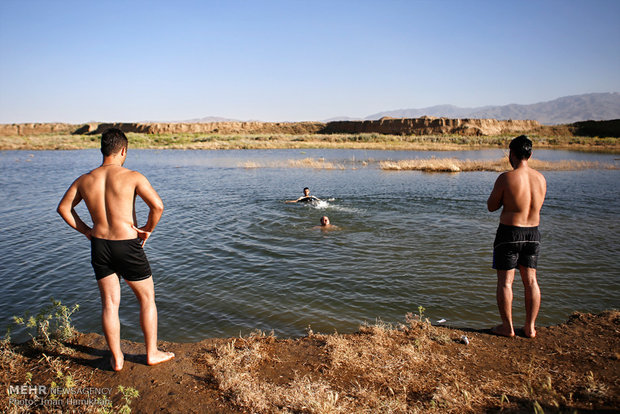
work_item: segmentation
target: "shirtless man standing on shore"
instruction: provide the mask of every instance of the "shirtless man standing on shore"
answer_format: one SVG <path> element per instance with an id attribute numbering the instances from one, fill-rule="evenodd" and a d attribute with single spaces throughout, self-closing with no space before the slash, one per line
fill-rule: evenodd
<path id="1" fill-rule="evenodd" d="M 58 205 L 57 211 L 70 226 L 86 236 L 91 241 L 91 261 L 99 287 L 102 303 L 102 325 L 106 340 L 112 354 L 110 361 L 113 370 L 119 371 L 123 368 L 124 358 L 121 348 L 120 335 L 119 305 L 121 296 L 120 283 L 121 275 L 132 289 L 140 304 L 140 321 L 145 340 L 147 365 L 153 365 L 173 359 L 174 353 L 157 350 L 157 315 L 153 280 L 149 263 L 143 250 L 144 245 L 156 226 L 163 212 L 163 203 L 148 181 L 142 174 L 122 167 L 126 159 L 128 142 L 126 136 L 121 130 L 113 128 L 102 133 L 101 146 L 103 161 L 101 166 L 81 176 L 71 185 Z M 150 209 L 146 226 L 138 228 L 135 207 L 136 195 L 141 197 Z M 92 228 L 82 221 L 74 207 L 83 199 L 94 223 Z"/>
<path id="2" fill-rule="evenodd" d="M 515 268 L 518 267 L 525 290 L 526 323 L 523 328 L 526 337 L 532 338 L 536 336 L 535 321 L 540 307 L 541 297 L 536 275 L 537 262 L 540 245 L 540 234 L 538 228 L 541 210 L 546 192 L 546 181 L 542 174 L 527 165 L 532 151 L 532 143 L 525 134 L 513 139 L 510 144 L 509 160 L 514 170 L 500 174 L 487 201 L 488 210 L 492 212 L 503 206 L 494 244 L 493 261 L 493 268 L 497 270 L 497 302 L 502 323 L 492 329 L 493 333 L 512 338 L 515 334 L 512 319 L 512 302 L 513 298 L 512 285 L 515 274 Z"/>

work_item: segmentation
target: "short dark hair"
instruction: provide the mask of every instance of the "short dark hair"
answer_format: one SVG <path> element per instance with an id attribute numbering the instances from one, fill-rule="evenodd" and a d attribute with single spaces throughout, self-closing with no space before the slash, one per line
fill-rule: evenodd
<path id="1" fill-rule="evenodd" d="M 310 189 L 308 187 L 304 187 L 303 191 L 308 190 Z"/>
<path id="2" fill-rule="evenodd" d="M 120 129 L 116 128 L 110 128 L 103 132 L 101 140 L 101 151 L 104 156 L 109 156 L 118 152 L 123 148 L 127 148 L 128 145 L 128 141 L 124 133 Z"/>
<path id="3" fill-rule="evenodd" d="M 512 140 L 509 145 L 509 147 L 515 157 L 520 160 L 526 160 L 530 158 L 532 151 L 532 141 L 525 135 L 520 135 Z"/>

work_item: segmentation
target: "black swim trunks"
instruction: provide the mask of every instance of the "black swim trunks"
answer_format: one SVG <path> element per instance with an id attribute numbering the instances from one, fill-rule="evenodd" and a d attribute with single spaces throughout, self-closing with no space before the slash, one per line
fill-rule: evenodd
<path id="1" fill-rule="evenodd" d="M 145 253 L 142 247 L 142 240 L 138 238 L 127 240 L 110 240 L 91 237 L 91 263 L 95 272 L 96 280 L 100 279 L 114 273 L 129 281 L 137 281 L 146 279 L 151 276 L 151 269 Z"/>
<path id="2" fill-rule="evenodd" d="M 541 235 L 537 227 L 519 227 L 500 224 L 497 230 L 494 243 L 493 258 L 493 268 L 499 270 L 508 270 L 513 269 L 520 265 L 527 267 L 536 269 L 540 246 Z"/>

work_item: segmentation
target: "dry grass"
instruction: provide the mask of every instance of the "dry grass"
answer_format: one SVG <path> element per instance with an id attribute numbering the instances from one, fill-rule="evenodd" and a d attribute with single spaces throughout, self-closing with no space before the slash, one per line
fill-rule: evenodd
<path id="1" fill-rule="evenodd" d="M 459 344 L 460 332 L 446 328 L 433 326 L 421 315 L 407 315 L 406 323 L 395 326 L 378 321 L 374 324 L 363 324 L 355 334 L 315 334 L 309 328 L 306 343 L 311 342 L 321 349 L 319 360 L 304 354 L 292 364 L 303 372 L 294 372 L 283 380 L 281 374 L 287 370 L 284 360 L 291 356 L 281 351 L 285 347 L 300 341 L 281 340 L 261 334 L 235 340 L 217 348 L 208 357 L 216 382 L 227 398 L 241 408 L 250 412 L 341 413 L 462 413 L 506 410 L 514 412 L 526 410 L 530 412 L 561 411 L 575 407 L 576 397 L 582 401 L 603 401 L 612 399 L 609 378 L 602 380 L 590 372 L 584 373 L 550 367 L 544 356 L 521 352 L 505 356 L 497 349 L 497 359 L 489 365 L 478 353 L 494 349 L 496 345 L 482 343 L 480 337 L 472 337 L 470 345 Z M 312 362 L 312 366 L 304 371 L 300 366 Z M 268 372 L 280 373 L 280 381 Z M 477 369 L 481 364 L 492 372 Z"/>
<path id="2" fill-rule="evenodd" d="M 216 348 L 215 357 L 211 359 L 213 372 L 221 390 L 237 405 L 253 412 L 299 412 L 322 413 L 345 413 L 350 412 L 347 402 L 339 401 L 339 394 L 324 380 L 295 375 L 294 379 L 288 384 L 278 385 L 262 380 L 257 372 L 260 365 L 271 359 L 264 347 L 274 340 L 273 336 L 267 337 L 263 334 L 256 335 L 236 340 Z"/>
<path id="3" fill-rule="evenodd" d="M 340 164 L 335 164 L 331 162 L 325 161 L 324 157 L 316 160 L 312 158 L 305 158 L 301 160 L 288 160 L 287 164 L 289 167 L 298 168 L 328 169 L 344 169 L 344 166 Z"/>
<path id="4" fill-rule="evenodd" d="M 393 161 L 380 161 L 380 168 L 384 170 L 414 170 L 428 172 L 456 172 L 479 171 L 495 171 L 500 172 L 512 169 L 507 158 L 496 160 L 461 160 L 453 158 L 431 158 L 429 159 L 424 159 Z M 530 167 L 540 170 L 547 171 L 561 171 L 591 169 L 618 169 L 616 165 L 596 162 L 567 160 L 559 161 L 544 161 L 533 159 L 529 162 Z"/>
<path id="5" fill-rule="evenodd" d="M 200 134 L 196 133 L 156 134 L 128 133 L 131 148 L 170 149 L 307 149 L 314 148 L 337 149 L 416 150 L 455 150 L 489 148 L 506 148 L 512 136 L 424 136 L 388 135 L 373 133 L 349 134 L 302 134 L 298 135 L 286 134 Z M 28 136 L 0 136 L 0 150 L 26 150 L 75 149 L 98 148 L 100 135 L 45 134 Z M 620 138 L 578 137 L 539 137 L 532 135 L 536 148 L 547 148 L 568 149 L 584 151 L 600 151 L 620 153 Z"/>
<path id="6" fill-rule="evenodd" d="M 379 166 L 382 170 L 401 171 L 412 170 L 428 172 L 448 172 L 491 171 L 502 172 L 512 169 L 507 158 L 496 160 L 461 160 L 454 158 L 436 158 L 423 159 L 394 161 L 379 161 Z M 248 169 L 269 168 L 306 168 L 332 170 L 338 169 L 343 170 L 349 168 L 367 167 L 372 161 L 357 161 L 346 164 L 329 162 L 324 159 L 306 158 L 302 159 L 291 159 L 283 161 L 262 162 L 253 160 L 239 163 L 239 167 Z M 533 168 L 543 171 L 565 171 L 591 169 L 618 169 L 617 165 L 606 163 L 570 160 L 554 161 L 544 161 L 533 159 L 528 164 Z"/>
<path id="7" fill-rule="evenodd" d="M 357 413 L 458 412 L 471 411 L 474 404 L 479 404 L 489 397 L 484 397 L 484 387 L 475 387 L 465 383 L 455 375 L 443 381 L 429 378 L 429 367 L 440 366 L 445 362 L 445 356 L 434 351 L 434 347 L 445 343 L 446 334 L 426 322 L 409 318 L 409 325 L 396 327 L 379 321 L 373 325 L 363 325 L 356 335 L 317 335 L 309 331 L 309 337 L 323 341 L 329 363 L 320 375 L 296 375 L 287 384 L 275 384 L 261 377 L 260 370 L 261 365 L 279 363 L 269 352 L 269 344 L 274 338 L 266 340 L 264 336 L 244 338 L 216 348 L 215 355 L 210 358 L 215 378 L 221 388 L 236 405 L 254 412 Z M 443 338 L 439 342 L 432 338 Z M 418 392 L 420 388 L 424 390 L 422 394 Z"/>
<path id="8" fill-rule="evenodd" d="M 284 161 L 263 162 L 251 161 L 246 161 L 239 164 L 240 167 L 248 169 L 263 168 L 308 168 L 315 169 L 336 170 L 334 169 L 345 170 L 345 165 L 334 163 L 327 161 L 323 158 L 316 159 L 312 158 L 305 158 L 303 159 L 291 159 Z"/>

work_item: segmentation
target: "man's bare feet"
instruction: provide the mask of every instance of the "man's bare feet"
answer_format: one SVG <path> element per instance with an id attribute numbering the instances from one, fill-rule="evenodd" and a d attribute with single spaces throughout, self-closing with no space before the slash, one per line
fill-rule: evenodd
<path id="1" fill-rule="evenodd" d="M 156 365 L 165 362 L 174 358 L 175 354 L 171 352 L 166 352 L 157 350 L 153 355 L 147 355 L 147 364 L 153 366 L 151 365 Z"/>
<path id="2" fill-rule="evenodd" d="M 514 337 L 515 335 L 514 331 L 507 329 L 501 324 L 492 328 L 491 331 L 494 334 L 500 336 L 510 337 Z"/>
<path id="3" fill-rule="evenodd" d="M 537 333 L 535 329 L 536 328 L 529 329 L 524 326 L 523 329 L 525 337 L 530 338 L 535 338 Z"/>
<path id="4" fill-rule="evenodd" d="M 112 370 L 117 371 L 117 372 L 122 370 L 124 363 L 124 357 L 120 358 L 118 359 L 120 360 L 116 360 L 112 354 L 109 359 Z"/>

